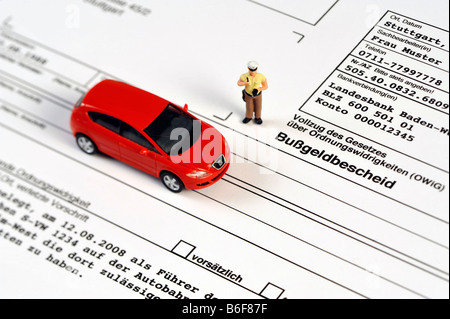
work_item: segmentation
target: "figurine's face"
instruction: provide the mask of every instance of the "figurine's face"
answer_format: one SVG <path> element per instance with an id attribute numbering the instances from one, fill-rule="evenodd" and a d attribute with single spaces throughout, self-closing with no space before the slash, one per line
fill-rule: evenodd
<path id="1" fill-rule="evenodd" d="M 257 74 L 257 70 L 250 70 L 249 68 L 249 73 L 252 77 L 253 76 Z"/>

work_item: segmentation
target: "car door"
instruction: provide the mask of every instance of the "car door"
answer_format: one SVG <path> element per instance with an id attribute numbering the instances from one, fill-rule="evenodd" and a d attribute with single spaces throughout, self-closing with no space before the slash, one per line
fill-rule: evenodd
<path id="1" fill-rule="evenodd" d="M 126 123 L 121 122 L 120 134 L 121 138 L 119 145 L 120 152 L 122 161 L 141 170 L 153 175 L 157 175 L 156 170 L 156 157 L 158 156 L 158 152 L 150 142 L 138 131 Z"/>
<path id="2" fill-rule="evenodd" d="M 120 159 L 119 142 L 120 121 L 113 117 L 102 113 L 94 112 L 89 111 L 88 114 L 90 118 L 94 123 L 89 129 L 88 133 L 90 137 L 95 143 L 100 151 L 106 154 L 115 158 Z"/>

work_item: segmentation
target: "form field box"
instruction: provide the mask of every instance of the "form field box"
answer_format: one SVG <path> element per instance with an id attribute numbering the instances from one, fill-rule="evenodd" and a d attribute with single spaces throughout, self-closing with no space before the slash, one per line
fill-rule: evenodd
<path id="1" fill-rule="evenodd" d="M 281 288 L 276 286 L 271 283 L 268 283 L 261 292 L 260 295 L 269 299 L 278 299 L 284 291 L 285 290 Z"/>
<path id="2" fill-rule="evenodd" d="M 175 246 L 172 250 L 172 252 L 184 258 L 187 258 L 192 252 L 196 247 L 182 240 L 180 240 Z"/>
<path id="3" fill-rule="evenodd" d="M 285 15 L 290 17 L 307 23 L 312 25 L 316 25 L 334 6 L 339 0 L 317 0 L 313 1 L 307 0 L 298 0 L 294 1 L 290 0 L 247 0 L 253 3 L 264 7 L 271 10 Z"/>

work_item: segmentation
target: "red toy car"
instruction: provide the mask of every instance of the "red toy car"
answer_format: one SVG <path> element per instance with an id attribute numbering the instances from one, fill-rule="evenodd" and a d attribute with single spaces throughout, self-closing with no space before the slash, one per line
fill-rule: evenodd
<path id="1" fill-rule="evenodd" d="M 187 105 L 182 108 L 153 94 L 124 83 L 112 80 L 104 80 L 96 85 L 76 104 L 71 117 L 71 128 L 79 147 L 88 154 L 93 154 L 99 151 L 155 176 L 159 177 L 167 188 L 174 192 L 180 192 L 183 188 L 196 189 L 207 187 L 218 181 L 226 172 L 229 167 L 230 159 L 229 150 L 226 140 L 216 129 L 187 112 Z"/>

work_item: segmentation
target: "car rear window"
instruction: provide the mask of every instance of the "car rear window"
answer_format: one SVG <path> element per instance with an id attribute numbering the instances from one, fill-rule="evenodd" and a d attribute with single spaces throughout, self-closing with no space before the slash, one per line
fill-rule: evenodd
<path id="1" fill-rule="evenodd" d="M 88 112 L 88 114 L 92 121 L 118 134 L 119 134 L 120 126 L 120 120 L 117 119 L 111 116 L 105 114 L 94 112 Z"/>

